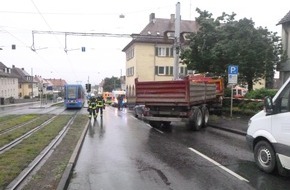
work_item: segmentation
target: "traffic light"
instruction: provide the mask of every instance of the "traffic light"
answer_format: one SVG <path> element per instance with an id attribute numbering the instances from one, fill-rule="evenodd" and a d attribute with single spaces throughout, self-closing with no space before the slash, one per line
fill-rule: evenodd
<path id="1" fill-rule="evenodd" d="M 86 48 L 85 47 L 81 47 L 82 52 L 85 52 L 86 50 Z"/>
<path id="2" fill-rule="evenodd" d="M 90 92 L 91 90 L 91 84 L 86 84 L 86 88 L 87 92 Z"/>

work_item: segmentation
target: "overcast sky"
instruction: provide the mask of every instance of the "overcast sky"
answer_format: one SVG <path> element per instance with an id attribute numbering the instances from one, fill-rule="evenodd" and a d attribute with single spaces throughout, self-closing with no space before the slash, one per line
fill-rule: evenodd
<path id="1" fill-rule="evenodd" d="M 138 33 L 148 24 L 150 13 L 155 13 L 155 18 L 170 18 L 170 14 L 176 14 L 176 3 L 180 1 L 181 13 L 182 20 L 194 20 L 198 15 L 195 10 L 197 7 L 212 13 L 214 18 L 221 15 L 223 11 L 230 14 L 233 12 L 237 14 L 236 19 L 245 18 L 251 19 L 255 22 L 255 26 L 267 27 L 270 31 L 274 31 L 281 35 L 281 25 L 275 26 L 290 10 L 286 0 L 277 0 L 273 3 L 269 3 L 265 1 L 241 0 L 183 0 L 179 1 L 171 0 L 148 0 L 144 1 L 130 0 L 111 0 L 106 1 L 88 0 L 0 0 L 0 46 L 2 49 L 0 52 L 0 61 L 9 67 L 15 66 L 21 68 L 34 75 L 39 75 L 45 78 L 60 78 L 65 80 L 69 83 L 88 83 L 97 84 L 104 78 L 113 76 L 118 77 L 125 74 L 125 54 L 121 51 L 132 39 L 124 37 L 68 36 L 65 41 L 65 35 L 47 34 L 42 34 L 36 33 L 32 36 L 32 31 L 51 31 L 95 33 L 127 34 Z M 16 50 L 11 49 L 11 44 L 16 44 Z M 86 51 L 82 52 L 80 47 L 86 47 Z M 31 50 L 32 44 L 36 51 Z M 67 54 L 64 50 L 66 44 Z M 119 17 L 124 14 L 124 18 Z"/>

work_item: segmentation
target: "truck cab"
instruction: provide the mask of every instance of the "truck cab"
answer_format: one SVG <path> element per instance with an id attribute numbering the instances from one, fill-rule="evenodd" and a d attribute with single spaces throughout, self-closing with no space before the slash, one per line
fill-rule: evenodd
<path id="1" fill-rule="evenodd" d="M 277 170 L 281 174 L 289 173 L 290 169 L 290 77 L 283 85 L 276 94 L 273 98 L 267 96 L 264 101 L 264 109 L 252 117 L 249 121 L 249 125 L 246 138 L 249 145 L 254 154 L 255 161 L 258 167 L 263 171 L 267 173 L 272 173 Z"/>

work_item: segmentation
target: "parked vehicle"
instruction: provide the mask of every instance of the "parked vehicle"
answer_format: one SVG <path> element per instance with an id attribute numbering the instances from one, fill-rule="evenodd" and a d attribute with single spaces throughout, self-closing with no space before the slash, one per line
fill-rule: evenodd
<path id="1" fill-rule="evenodd" d="M 261 111 L 252 117 L 249 121 L 249 125 L 246 138 L 249 145 L 254 154 L 255 161 L 258 167 L 263 171 L 267 173 L 271 173 L 276 170 L 283 175 L 290 170 L 290 103 L 290 77 L 283 85 L 272 99 L 271 97 L 266 97 L 264 101 L 264 105 L 265 109 Z"/>
<path id="2" fill-rule="evenodd" d="M 82 108 L 85 102 L 85 91 L 82 85 L 78 84 L 68 84 L 64 86 L 64 104 L 67 109 L 72 108 Z"/>
<path id="3" fill-rule="evenodd" d="M 121 96 L 122 98 L 122 105 L 123 107 L 127 107 L 127 104 L 126 91 L 120 90 L 115 90 L 113 91 L 112 92 L 112 101 L 111 105 L 114 107 L 118 107 L 118 96 Z"/>
<path id="4" fill-rule="evenodd" d="M 148 121 L 150 125 L 154 127 L 165 126 L 170 126 L 170 123 L 174 121 L 179 122 L 186 122 L 188 126 L 195 130 L 199 130 L 201 127 L 205 127 L 208 122 L 210 111 L 221 111 L 222 102 L 219 90 L 217 94 L 217 87 L 215 82 L 208 82 L 211 81 L 207 78 L 203 81 L 200 79 L 196 81 L 189 77 L 187 77 L 181 80 L 167 81 L 142 81 L 135 80 L 135 97 L 130 99 L 135 101 L 135 105 L 145 105 L 139 109 L 143 110 L 144 120 Z"/>
<path id="5" fill-rule="evenodd" d="M 112 104 L 113 94 L 112 92 L 103 92 L 103 99 L 104 99 L 106 104 L 111 105 Z"/>

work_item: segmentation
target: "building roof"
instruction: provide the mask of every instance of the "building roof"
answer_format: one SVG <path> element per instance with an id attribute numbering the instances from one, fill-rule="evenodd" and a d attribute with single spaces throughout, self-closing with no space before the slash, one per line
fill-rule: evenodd
<path id="1" fill-rule="evenodd" d="M 0 77 L 13 78 L 18 78 L 17 75 L 16 75 L 12 73 L 10 72 L 12 72 L 11 69 L 6 66 L 1 62 L 0 63 Z"/>
<path id="2" fill-rule="evenodd" d="M 175 30 L 175 15 L 173 14 L 170 15 L 170 19 L 159 18 L 155 18 L 155 14 L 151 12 L 149 20 L 149 24 L 140 32 L 140 35 L 147 35 L 162 36 L 167 32 L 174 32 Z M 195 21 L 185 20 L 181 20 L 180 25 L 180 31 L 181 33 L 186 32 L 194 32 L 198 30 L 197 24 Z"/>
<path id="3" fill-rule="evenodd" d="M 49 82 L 54 86 L 64 86 L 68 83 L 64 80 L 62 79 L 44 79 L 48 82 Z"/>
<path id="4" fill-rule="evenodd" d="M 0 63 L 0 70 L 4 71 L 3 70 L 7 67 L 1 62 Z"/>
<path id="5" fill-rule="evenodd" d="M 175 20 L 175 15 L 173 14 L 170 15 L 170 19 L 159 18 L 155 18 L 155 14 L 151 13 L 149 18 L 149 22 L 145 28 L 138 34 L 132 34 L 133 40 L 128 44 L 126 46 L 122 51 L 126 51 L 132 44 L 137 42 L 146 43 L 158 43 L 171 44 L 174 42 Z M 198 26 L 196 21 L 185 20 L 181 20 L 180 25 L 180 31 L 181 37 L 180 41 L 183 41 L 183 34 L 195 32 L 198 30 Z"/>
<path id="6" fill-rule="evenodd" d="M 15 67 L 13 64 L 11 71 L 11 73 L 15 75 L 16 76 L 17 76 L 19 84 L 20 83 L 25 83 L 29 82 L 31 83 L 33 78 L 23 69 L 25 68 L 20 68 L 22 69 Z M 32 80 L 29 80 L 30 79 Z"/>
<path id="7" fill-rule="evenodd" d="M 285 22 L 290 22 L 290 10 L 280 21 L 277 25 L 287 23 Z"/>

